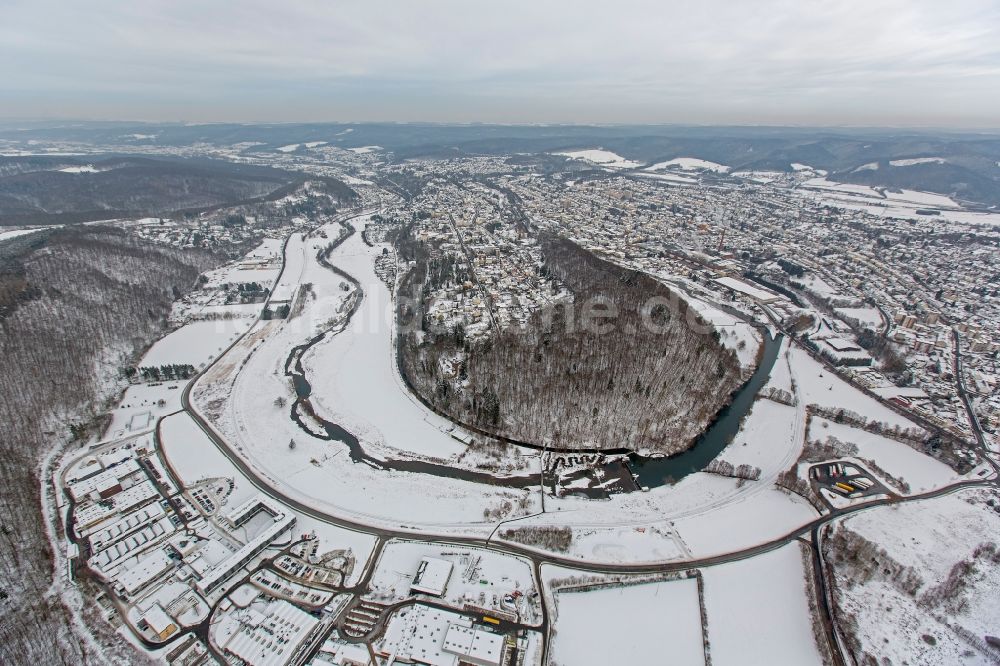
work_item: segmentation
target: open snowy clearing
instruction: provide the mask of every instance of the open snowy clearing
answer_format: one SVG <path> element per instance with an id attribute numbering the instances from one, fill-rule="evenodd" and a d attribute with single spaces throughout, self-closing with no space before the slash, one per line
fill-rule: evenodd
<path id="1" fill-rule="evenodd" d="M 804 172 L 808 173 L 810 172 L 816 174 L 820 176 L 824 176 L 828 173 L 826 170 L 820 169 L 815 168 L 809 165 L 794 162 L 789 165 L 796 172 Z"/>
<path id="2" fill-rule="evenodd" d="M 150 348 L 139 363 L 139 367 L 172 364 L 189 364 L 198 369 L 203 367 L 250 327 L 252 320 L 244 318 L 195 321 L 182 326 L 158 341 Z"/>
<path id="3" fill-rule="evenodd" d="M 730 349 L 735 353 L 742 368 L 748 370 L 755 367 L 758 351 L 762 342 L 756 329 L 748 323 L 718 308 L 707 302 L 687 294 L 685 298 L 689 306 L 713 326 L 719 330 L 720 340 L 726 348 Z"/>
<path id="4" fill-rule="evenodd" d="M 566 666 L 603 666 L 609 664 L 665 664 L 689 666 L 705 664 L 697 581 L 693 578 L 664 582 L 655 582 L 582 591 L 567 590 L 556 592 L 556 618 L 554 635 L 550 649 L 551 663 Z"/>
<path id="5" fill-rule="evenodd" d="M 718 666 L 740 666 L 746 664 L 793 664 L 800 666 L 824 663 L 813 635 L 808 599 L 806 595 L 806 578 L 799 543 L 793 542 L 779 549 L 746 560 L 702 569 L 712 662 Z"/>
<path id="6" fill-rule="evenodd" d="M 728 173 L 731 167 L 714 162 L 697 158 L 687 157 L 679 157 L 670 160 L 657 163 L 645 168 L 648 171 L 655 171 L 673 168 L 678 168 L 685 171 L 711 171 L 719 173 Z"/>
<path id="7" fill-rule="evenodd" d="M 861 308 L 835 308 L 835 312 L 842 317 L 859 321 L 863 325 L 867 326 L 878 331 L 883 324 L 882 318 L 877 308 L 871 307 L 863 307 Z"/>
<path id="8" fill-rule="evenodd" d="M 312 401 L 320 415 L 341 425 L 368 442 L 399 451 L 440 459 L 448 459 L 462 452 L 468 447 L 452 437 L 453 424 L 424 407 L 406 388 L 398 374 L 393 355 L 393 328 L 391 296 L 386 286 L 375 274 L 373 261 L 380 248 L 369 248 L 356 233 L 334 252 L 330 262 L 360 281 L 365 299 L 346 330 L 313 347 L 302 360 L 313 386 Z"/>
<path id="9" fill-rule="evenodd" d="M 883 422 L 891 426 L 897 425 L 903 428 L 917 428 L 915 424 L 852 386 L 809 356 L 807 352 L 796 345 L 790 350 L 789 359 L 794 371 L 801 400 L 808 404 L 814 404 L 835 409 L 842 408 L 853 411 L 875 421 Z"/>
<path id="10" fill-rule="evenodd" d="M 22 229 L 0 232 L 0 242 L 37 232 L 48 227 L 38 227 L 40 228 Z"/>
<path id="11" fill-rule="evenodd" d="M 888 161 L 890 165 L 896 167 L 901 167 L 932 163 L 945 164 L 946 160 L 940 157 L 924 157 L 922 158 L 915 158 L 892 160 Z"/>
<path id="12" fill-rule="evenodd" d="M 685 517 L 673 523 L 696 558 L 723 554 L 780 538 L 813 520 L 818 515 L 809 503 L 795 495 L 774 488 L 770 488 L 741 502 L 735 502 L 713 511 L 709 514 Z M 736 481 L 729 479 L 718 479 L 736 485 Z"/>
<path id="13" fill-rule="evenodd" d="M 220 452 L 192 418 L 187 413 L 179 413 L 164 418 L 160 424 L 160 444 L 165 459 L 184 485 L 188 487 L 200 481 L 218 477 L 234 479 L 234 489 L 223 505 L 231 507 L 235 507 L 257 495 L 259 491 Z"/>
<path id="14" fill-rule="evenodd" d="M 802 446 L 802 439 L 790 445 L 796 437 L 796 429 L 803 427 L 799 408 L 760 398 L 754 402 L 750 412 L 745 416 L 741 428 L 731 444 L 724 449 L 719 458 L 738 466 L 742 464 L 748 464 L 761 469 L 764 476 L 776 475 L 788 468 L 801 454 Z"/>
<path id="15" fill-rule="evenodd" d="M 638 172 L 634 175 L 644 178 L 680 184 L 696 184 L 699 182 L 696 178 L 670 173 L 654 173 Z"/>
<path id="16" fill-rule="evenodd" d="M 886 198 L 891 200 L 905 203 L 929 206 L 937 208 L 961 208 L 958 204 L 950 198 L 944 195 L 926 192 L 903 189 L 897 192 L 886 190 L 884 194 Z"/>
<path id="17" fill-rule="evenodd" d="M 601 149 L 589 149 L 563 152 L 557 152 L 552 154 L 569 157 L 571 159 L 578 159 L 583 160 L 606 167 L 621 168 L 635 168 L 641 166 L 641 163 L 627 159 L 613 152 Z"/>
<path id="18" fill-rule="evenodd" d="M 791 372 L 789 361 L 789 350 L 791 343 L 788 337 L 782 339 L 778 354 L 767 381 L 764 388 L 772 388 L 789 392 L 791 394 L 793 390 Z"/>
<path id="19" fill-rule="evenodd" d="M 831 181 L 824 177 L 818 177 L 806 181 L 801 184 L 802 188 L 809 188 L 821 190 L 850 193 L 860 195 L 874 199 L 883 199 L 882 195 L 871 187 L 863 185 L 858 185 L 847 183 L 842 183 Z"/>
<path id="20" fill-rule="evenodd" d="M 753 181 L 758 183 L 765 184 L 786 179 L 787 173 L 776 171 L 738 171 L 731 173 L 732 176 Z"/>
<path id="21" fill-rule="evenodd" d="M 571 525 L 581 538 L 574 538 L 567 555 L 581 561 L 642 564 L 667 560 L 678 561 L 708 557 L 751 547 L 792 533 L 819 515 L 805 499 L 774 488 L 770 481 L 740 483 L 735 479 L 704 473 L 697 473 L 688 476 L 674 486 L 668 485 L 645 492 L 613 496 L 609 501 L 600 502 L 570 497 L 546 499 L 546 513 L 520 520 L 510 526 Z M 625 538 L 628 548 L 621 547 Z"/>

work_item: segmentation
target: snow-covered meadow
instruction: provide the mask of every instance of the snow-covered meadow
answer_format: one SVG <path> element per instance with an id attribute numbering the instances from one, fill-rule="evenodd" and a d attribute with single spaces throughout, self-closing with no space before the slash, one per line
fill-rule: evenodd
<path id="1" fill-rule="evenodd" d="M 679 580 L 622 585 L 611 585 L 598 589 L 578 590 L 568 589 L 556 592 L 556 628 L 550 649 L 551 663 L 567 666 L 583 666 L 611 664 L 675 664 L 684 666 L 705 664 L 697 581 L 693 577 Z"/>
<path id="2" fill-rule="evenodd" d="M 793 542 L 776 550 L 741 561 L 702 569 L 705 591 L 705 602 L 708 618 L 708 631 L 713 664 L 720 666 L 738 666 L 744 664 L 793 664 L 800 666 L 824 663 L 813 633 L 806 587 L 806 575 L 799 543 Z"/>
<path id="3" fill-rule="evenodd" d="M 629 169 L 641 166 L 640 162 L 629 160 L 613 152 L 601 149 L 587 149 L 581 150 L 552 153 L 572 159 L 584 160 L 591 163 L 610 168 L 614 168 Z"/>

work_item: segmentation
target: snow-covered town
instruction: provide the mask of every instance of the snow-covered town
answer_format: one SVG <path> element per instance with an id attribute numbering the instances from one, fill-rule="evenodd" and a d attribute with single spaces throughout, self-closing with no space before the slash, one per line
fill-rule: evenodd
<path id="1" fill-rule="evenodd" d="M 795 162 L 782 171 L 741 171 L 721 163 L 685 156 L 649 163 L 597 147 L 525 155 L 402 159 L 378 145 L 343 146 L 349 127 L 329 140 L 162 148 L 163 155 L 182 153 L 295 172 L 302 182 L 264 200 L 178 216 L 125 218 L 111 222 L 157 247 L 221 252 L 227 260 L 199 274 L 191 291 L 173 294 L 168 333 L 119 373 L 120 392 L 102 427 L 51 461 L 46 508 L 61 525 L 52 533 L 63 596 L 92 595 L 100 612 L 86 615 L 159 663 L 252 665 L 475 664 L 479 666 L 659 662 L 690 664 L 995 663 L 1000 573 L 993 535 L 999 525 L 1000 307 L 994 278 L 1000 214 L 971 210 L 940 194 L 836 184 L 822 170 Z M 553 239 L 565 239 L 594 259 L 598 278 L 670 294 L 668 314 L 696 330 L 719 375 L 732 374 L 734 389 L 714 403 L 699 435 L 667 456 L 651 446 L 578 441 L 569 422 L 536 431 L 502 429 L 520 417 L 501 388 L 478 389 L 474 374 L 495 347 L 555 335 L 554 311 L 585 317 L 589 304 Z M 620 413 L 650 389 L 613 374 L 626 390 Z M 598 307 L 620 345 L 641 344 Z"/>

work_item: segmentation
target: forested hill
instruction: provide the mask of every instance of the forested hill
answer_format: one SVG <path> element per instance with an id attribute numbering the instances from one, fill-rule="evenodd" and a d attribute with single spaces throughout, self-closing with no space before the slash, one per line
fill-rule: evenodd
<path id="1" fill-rule="evenodd" d="M 564 306 L 531 315 L 524 330 L 514 326 L 483 342 L 465 345 L 453 331 L 428 329 L 424 335 L 407 334 L 401 346 L 403 372 L 424 399 L 457 420 L 501 436 L 537 445 L 545 443 L 558 448 L 599 450 L 626 449 L 672 455 L 689 447 L 744 379 L 736 356 L 720 342 L 718 332 L 703 320 L 669 289 L 649 276 L 604 261 L 565 238 L 542 237 L 546 270 L 573 293 L 572 320 Z M 581 325 L 580 316 L 588 306 L 603 303 L 618 315 L 609 320 L 614 330 L 604 332 Z M 440 372 L 441 358 L 464 358 L 458 375 L 452 378 Z"/>
<path id="2" fill-rule="evenodd" d="M 191 289 L 200 273 L 222 261 L 208 252 L 150 244 L 122 230 L 102 227 L 75 227 L 30 235 L 0 244 L 0 356 L 3 360 L 0 382 L 0 558 L 0 663 L 77 664 L 93 661 L 72 634 L 66 613 L 58 597 L 45 595 L 52 581 L 51 556 L 40 512 L 38 468 L 40 456 L 56 442 L 68 438 L 70 423 L 85 421 L 117 388 L 118 372 L 163 331 L 170 305 L 178 293 Z M 112 635 L 106 637 L 108 656 L 122 651 L 128 660 L 138 656 Z"/>
<path id="3" fill-rule="evenodd" d="M 307 180 L 318 183 L 341 202 L 352 201 L 357 194 L 341 181 L 330 177 L 310 176 L 272 168 L 207 159 L 177 159 L 114 156 L 98 158 L 41 156 L 37 157 L 0 157 L 0 225 L 72 223 L 149 215 L 165 215 L 204 211 L 219 207 L 277 199 L 290 194 Z"/>

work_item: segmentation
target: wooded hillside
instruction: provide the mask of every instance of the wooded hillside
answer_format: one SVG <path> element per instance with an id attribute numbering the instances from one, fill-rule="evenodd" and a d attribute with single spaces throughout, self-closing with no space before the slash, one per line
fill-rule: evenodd
<path id="1" fill-rule="evenodd" d="M 119 387 L 119 370 L 135 363 L 137 355 L 165 329 L 165 318 L 176 295 L 191 288 L 200 273 L 220 260 L 201 250 L 184 250 L 147 243 L 121 230 L 98 227 L 78 227 L 36 234 L 0 245 L 0 356 L 3 360 L 0 384 L 0 617 L 0 663 L 79 664 L 93 661 L 71 632 L 67 614 L 58 597 L 45 595 L 52 582 L 52 557 L 41 519 L 38 470 L 40 456 L 54 444 L 69 438 L 71 426 L 87 421 Z M 95 619 L 91 628 L 105 645 L 108 657 L 124 653 L 126 662 L 140 657 L 116 637 L 100 630 L 101 622 Z"/>
<path id="2" fill-rule="evenodd" d="M 543 237 L 544 269 L 574 294 L 573 303 L 533 314 L 525 328 L 507 328 L 485 342 L 469 344 L 458 329 L 439 330 L 425 323 L 424 330 L 407 333 L 401 345 L 401 365 L 408 379 L 424 399 L 457 420 L 514 440 L 565 448 L 648 450 L 671 455 L 687 448 L 721 408 L 741 382 L 740 367 L 733 353 L 721 344 L 717 334 L 666 287 L 649 276 L 608 263 L 563 238 Z M 588 304 L 604 303 L 618 315 L 600 322 L 613 328 L 605 333 L 582 326 L 580 317 Z M 440 359 L 462 359 L 456 374 L 448 376 Z M 419 257 L 413 279 L 426 274 Z"/>

